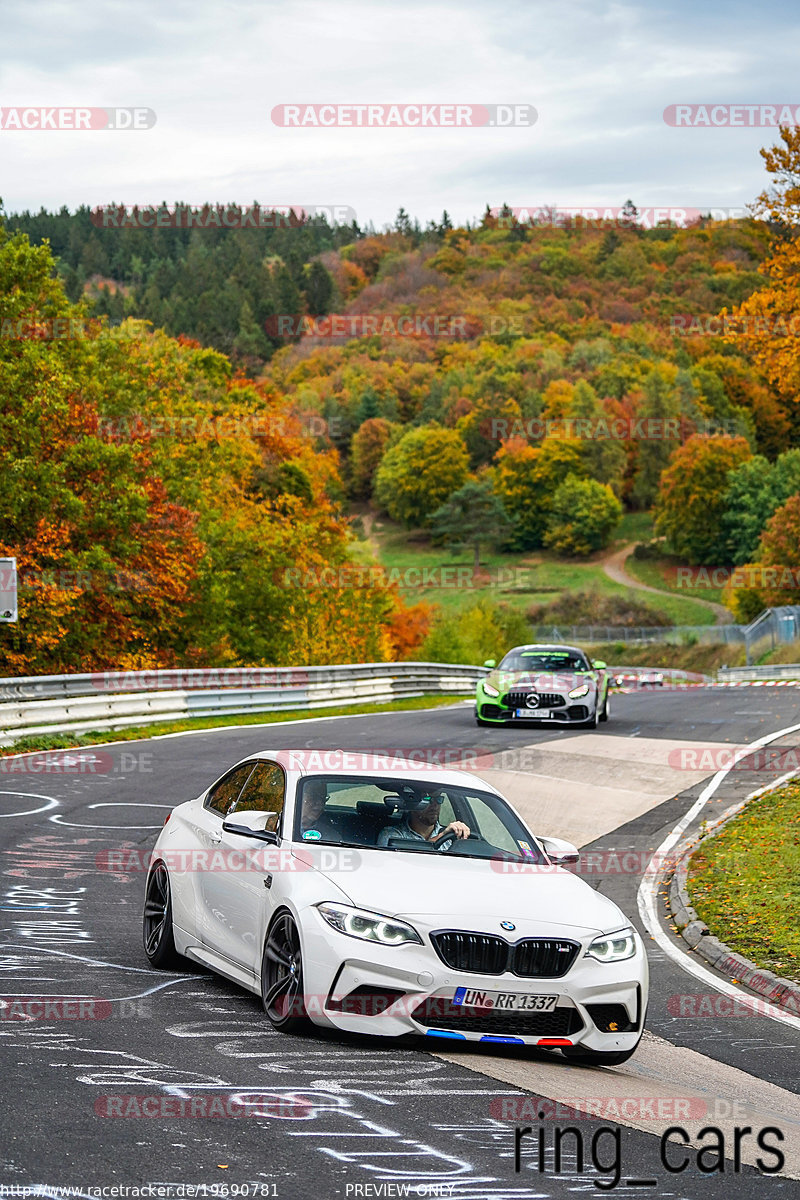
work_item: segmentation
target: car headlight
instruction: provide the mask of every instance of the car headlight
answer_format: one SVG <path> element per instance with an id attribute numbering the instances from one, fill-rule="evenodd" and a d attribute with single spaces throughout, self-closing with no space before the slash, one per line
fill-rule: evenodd
<path id="1" fill-rule="evenodd" d="M 496 697 L 500 695 L 499 690 L 494 687 L 490 684 L 484 680 L 482 685 L 484 691 L 487 695 L 491 697 Z"/>
<path id="2" fill-rule="evenodd" d="M 584 682 L 568 692 L 569 698 L 578 698 L 587 695 L 590 689 L 590 686 L 588 682 Z"/>
<path id="3" fill-rule="evenodd" d="M 386 945 L 397 945 L 410 942 L 422 945 L 422 940 L 417 932 L 408 924 L 378 914 L 341 904 L 326 902 L 318 905 L 318 910 L 329 925 L 338 931 L 349 936 Z"/>
<path id="4" fill-rule="evenodd" d="M 633 956 L 636 951 L 635 935 L 632 929 L 628 928 L 615 933 L 596 938 L 585 953 L 601 962 L 615 962 L 624 960 Z"/>

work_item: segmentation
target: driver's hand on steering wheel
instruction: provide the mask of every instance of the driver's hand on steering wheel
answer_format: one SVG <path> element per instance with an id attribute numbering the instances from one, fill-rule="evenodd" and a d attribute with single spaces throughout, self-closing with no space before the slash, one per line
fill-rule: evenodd
<path id="1" fill-rule="evenodd" d="M 470 829 L 466 824 L 460 821 L 451 821 L 439 836 L 442 837 L 446 834 L 450 833 L 455 835 L 458 839 L 467 839 L 470 835 Z"/>

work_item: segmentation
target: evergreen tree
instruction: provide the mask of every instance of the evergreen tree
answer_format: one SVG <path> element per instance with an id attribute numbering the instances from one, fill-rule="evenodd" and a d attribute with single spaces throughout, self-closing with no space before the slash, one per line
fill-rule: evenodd
<path id="1" fill-rule="evenodd" d="M 511 529 L 511 522 L 502 503 L 487 482 L 469 480 L 450 497 L 431 517 L 431 531 L 433 541 L 444 545 L 453 552 L 458 552 L 466 546 L 472 546 L 474 555 L 473 570 L 475 575 L 479 574 L 481 545 L 499 544 L 507 538 Z"/>

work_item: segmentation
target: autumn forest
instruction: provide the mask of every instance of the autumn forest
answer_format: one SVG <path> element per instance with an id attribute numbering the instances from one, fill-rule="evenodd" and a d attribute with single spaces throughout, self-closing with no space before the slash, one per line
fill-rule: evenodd
<path id="1" fill-rule="evenodd" d="M 358 532 L 363 514 L 377 514 L 445 548 L 473 545 L 477 571 L 483 546 L 583 561 L 609 548 L 625 513 L 650 512 L 661 544 L 687 565 L 777 566 L 727 589 L 723 599 L 739 621 L 769 605 L 794 602 L 779 569 L 795 567 L 800 549 L 800 356 L 795 322 L 800 296 L 800 131 L 792 129 L 762 155 L 771 181 L 747 219 L 645 227 L 632 204 L 614 222 L 517 217 L 511 209 L 489 210 L 471 225 L 454 228 L 446 213 L 423 229 L 401 208 L 393 228 L 381 231 L 309 216 L 267 229 L 100 228 L 89 210 L 8 214 L 0 222 L 0 555 L 18 558 L 20 621 L 0 638 L 0 670 L 6 675 L 149 666 L 285 665 L 426 658 L 437 616 L 429 604 L 413 603 L 381 569 Z"/>

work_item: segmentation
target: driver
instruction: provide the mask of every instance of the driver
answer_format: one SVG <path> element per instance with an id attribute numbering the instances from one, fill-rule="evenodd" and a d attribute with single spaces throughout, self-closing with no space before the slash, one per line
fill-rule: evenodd
<path id="1" fill-rule="evenodd" d="M 341 833 L 335 821 L 323 811 L 329 798 L 327 791 L 327 780 L 323 777 L 314 777 L 306 781 L 303 788 L 303 798 L 300 824 L 302 840 L 341 840 Z"/>
<path id="2" fill-rule="evenodd" d="M 460 839 L 467 839 L 471 833 L 469 827 L 461 821 L 454 820 L 444 828 L 438 820 L 442 802 L 445 797 L 442 791 L 425 791 L 419 794 L 410 793 L 401 797 L 401 809 L 404 813 L 404 819 L 400 824 L 387 826 L 380 831 L 376 842 L 376 846 L 387 846 L 390 839 L 395 838 L 414 840 L 433 841 L 450 832 Z"/>

